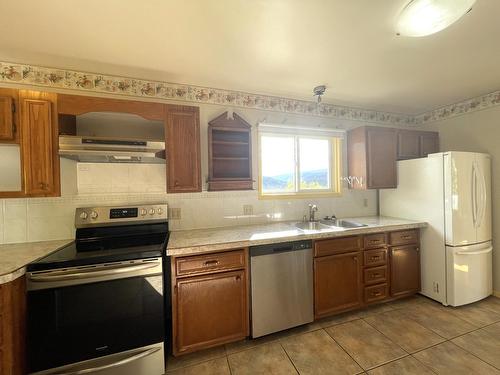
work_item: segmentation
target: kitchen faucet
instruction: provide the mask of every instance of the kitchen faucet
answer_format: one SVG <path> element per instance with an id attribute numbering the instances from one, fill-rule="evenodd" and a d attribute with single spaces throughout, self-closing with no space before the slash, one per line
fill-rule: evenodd
<path id="1" fill-rule="evenodd" d="M 309 209 L 309 220 L 310 222 L 314 222 L 315 220 L 315 212 L 319 211 L 318 210 L 317 205 L 311 204 L 308 205 Z"/>

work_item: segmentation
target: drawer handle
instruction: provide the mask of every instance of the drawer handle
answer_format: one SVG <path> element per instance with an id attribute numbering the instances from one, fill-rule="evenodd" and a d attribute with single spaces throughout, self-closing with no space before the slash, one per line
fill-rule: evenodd
<path id="1" fill-rule="evenodd" d="M 378 273 L 375 273 L 374 275 L 373 273 L 371 277 L 374 278 L 382 276 Z"/>
<path id="2" fill-rule="evenodd" d="M 377 244 L 383 242 L 380 240 L 371 240 L 367 242 L 369 242 L 369 244 Z"/>
<path id="3" fill-rule="evenodd" d="M 375 297 L 381 296 L 382 294 L 383 293 L 379 291 L 377 292 L 372 292 L 371 295 Z"/>
<path id="4" fill-rule="evenodd" d="M 373 261 L 381 259 L 380 258 L 380 256 L 374 256 L 370 257 L 370 260 L 374 260 Z"/>
<path id="5" fill-rule="evenodd" d="M 208 260 L 204 262 L 204 265 L 207 266 L 211 266 L 218 265 L 219 263 L 219 261 L 217 260 Z"/>
<path id="6" fill-rule="evenodd" d="M 411 235 L 405 235 L 401 236 L 401 238 L 406 240 L 411 239 L 412 239 L 413 236 Z"/>
<path id="7" fill-rule="evenodd" d="M 238 281 L 242 280 L 241 279 L 241 277 L 242 276 L 239 275 L 235 276 L 235 279 Z"/>

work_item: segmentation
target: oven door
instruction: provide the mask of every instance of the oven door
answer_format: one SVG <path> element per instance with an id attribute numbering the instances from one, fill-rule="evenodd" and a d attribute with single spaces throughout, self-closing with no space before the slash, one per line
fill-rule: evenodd
<path id="1" fill-rule="evenodd" d="M 164 342 L 164 309 L 162 263 L 161 258 L 116 263 L 28 273 L 28 351 L 30 372 L 35 372 L 143 347 Z"/>

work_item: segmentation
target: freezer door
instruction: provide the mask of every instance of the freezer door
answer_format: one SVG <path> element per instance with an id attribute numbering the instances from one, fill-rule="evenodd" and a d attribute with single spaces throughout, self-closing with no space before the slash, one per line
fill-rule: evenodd
<path id="1" fill-rule="evenodd" d="M 492 294 L 492 243 L 489 241 L 485 243 L 474 245 L 458 247 L 446 247 L 447 267 L 447 305 L 459 306 L 478 301 Z"/>
<path id="2" fill-rule="evenodd" d="M 492 215 L 491 208 L 492 204 L 491 197 L 491 159 L 488 154 L 476 154 L 474 167 L 475 169 L 475 195 L 476 219 L 477 241 L 478 243 L 491 240 L 492 236 Z"/>
<path id="3" fill-rule="evenodd" d="M 475 153 L 463 152 L 449 152 L 444 154 L 445 210 L 446 238 L 446 244 L 450 246 L 462 246 L 477 243 L 476 214 L 475 197 L 476 179 L 475 174 L 478 171 L 474 168 L 475 164 Z"/>

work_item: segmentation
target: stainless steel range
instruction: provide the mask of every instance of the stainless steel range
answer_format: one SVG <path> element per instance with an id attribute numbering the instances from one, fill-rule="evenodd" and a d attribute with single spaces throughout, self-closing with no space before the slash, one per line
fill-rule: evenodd
<path id="1" fill-rule="evenodd" d="M 30 373 L 43 374 L 75 374 L 98 373 L 104 375 L 126 374 L 137 375 L 164 374 L 165 339 L 170 309 L 165 306 L 170 288 L 163 283 L 169 280 L 168 274 L 164 279 L 163 270 L 169 271 L 168 259 L 164 257 L 168 236 L 167 206 L 163 204 L 126 207 L 77 208 L 75 217 L 76 241 L 66 247 L 29 265 L 27 270 L 28 300 L 28 364 Z"/>

